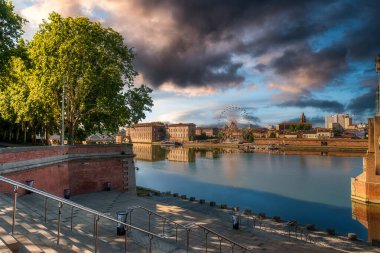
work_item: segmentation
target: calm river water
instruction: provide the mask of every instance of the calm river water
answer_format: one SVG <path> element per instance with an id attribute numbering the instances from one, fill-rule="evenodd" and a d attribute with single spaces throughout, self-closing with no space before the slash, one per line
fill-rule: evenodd
<path id="1" fill-rule="evenodd" d="M 218 204 L 225 203 L 229 206 L 239 206 L 241 210 L 250 209 L 255 213 L 264 212 L 269 216 L 278 216 L 286 220 L 295 220 L 303 224 L 315 224 L 319 229 L 334 228 L 340 235 L 355 231 L 359 238 L 367 239 L 367 229 L 352 217 L 350 193 L 350 178 L 359 175 L 362 170 L 362 157 L 349 157 L 306 155 L 287 155 L 263 153 L 241 153 L 234 150 L 206 150 L 181 148 L 163 149 L 158 146 L 153 146 L 145 144 L 133 144 L 137 160 L 136 165 L 140 169 L 136 171 L 137 185 L 164 191 L 169 191 L 196 197 L 198 199 L 214 200 Z"/>

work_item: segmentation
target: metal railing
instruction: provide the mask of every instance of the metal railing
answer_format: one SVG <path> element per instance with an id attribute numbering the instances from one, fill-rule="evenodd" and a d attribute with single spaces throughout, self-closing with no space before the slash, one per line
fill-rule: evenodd
<path id="1" fill-rule="evenodd" d="M 252 227 L 253 229 L 257 228 L 266 231 L 279 234 L 288 238 L 289 241 L 291 238 L 315 244 L 318 244 L 317 238 L 312 235 L 311 231 L 304 227 L 299 225 L 296 221 L 290 221 L 279 227 L 275 228 L 268 223 L 264 222 L 265 219 L 260 218 L 253 215 L 252 214 L 248 215 L 246 213 L 245 218 L 246 218 L 248 227 Z"/>
<path id="2" fill-rule="evenodd" d="M 148 236 L 149 240 L 149 252 L 153 251 L 152 250 L 152 240 L 155 238 L 166 239 L 166 237 L 155 234 L 114 218 L 110 216 L 87 207 L 81 205 L 71 201 L 48 193 L 43 191 L 7 178 L 0 175 L 0 181 L 7 183 L 13 186 L 13 204 L 12 225 L 12 229 L 11 234 L 14 235 L 15 234 L 16 224 L 17 200 L 18 194 L 18 188 L 22 188 L 28 191 L 33 192 L 37 194 L 45 197 L 45 208 L 44 212 L 45 216 L 45 224 L 47 221 L 47 200 L 50 199 L 58 202 L 58 208 L 57 231 L 57 245 L 61 244 L 60 243 L 61 225 L 61 217 L 63 205 L 71 206 L 71 216 L 70 229 L 73 230 L 73 218 L 74 208 L 81 210 L 94 215 L 94 235 L 95 239 L 94 244 L 94 249 L 95 253 L 98 251 L 98 236 L 99 228 L 98 230 L 100 216 L 101 217 L 108 220 L 114 222 L 124 225 L 125 230 L 135 230 L 143 233 Z M 125 233 L 125 240 L 124 244 L 125 252 L 127 252 L 127 233 Z"/>
<path id="3" fill-rule="evenodd" d="M 208 253 L 208 238 L 209 234 L 213 235 L 218 238 L 219 242 L 219 252 L 222 252 L 222 242 L 224 241 L 230 244 L 231 246 L 232 253 L 234 252 L 234 248 L 237 247 L 241 249 L 243 253 L 251 251 L 252 250 L 222 235 L 215 231 L 208 228 L 203 225 L 195 223 L 190 223 L 186 225 L 181 224 L 151 210 L 141 206 L 134 206 L 126 208 L 129 210 L 130 225 L 132 221 L 131 219 L 133 210 L 138 209 L 145 210 L 148 214 L 148 230 L 151 231 L 151 216 L 152 214 L 162 219 L 163 219 L 162 233 L 164 234 L 165 230 L 165 224 L 174 224 L 176 232 L 176 243 L 178 239 L 178 226 L 186 231 L 186 251 L 189 252 L 190 244 L 190 234 L 191 230 L 197 227 L 202 229 L 205 235 L 205 252 Z"/>

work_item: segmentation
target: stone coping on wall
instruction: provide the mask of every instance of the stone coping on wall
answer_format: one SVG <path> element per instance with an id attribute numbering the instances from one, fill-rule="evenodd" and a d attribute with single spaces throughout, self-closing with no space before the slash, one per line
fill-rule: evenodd
<path id="1" fill-rule="evenodd" d="M 128 144 L 122 145 L 91 145 L 69 146 L 55 146 L 33 147 L 23 147 L 0 149 L 0 162 L 7 159 L 1 159 L 1 156 L 8 155 L 12 155 L 12 158 L 10 162 L 6 162 L 0 163 L 0 174 L 5 174 L 49 165 L 73 160 L 86 159 L 120 158 L 131 158 L 135 156 L 132 151 L 132 145 Z M 46 154 L 40 153 L 46 150 Z M 57 152 L 50 153 L 51 151 L 59 151 Z M 18 158 L 15 160 L 15 155 Z M 84 151 L 81 153 L 77 151 Z M 33 155 L 36 153 L 35 158 Z M 92 151 L 98 151 L 96 152 L 90 152 Z"/>

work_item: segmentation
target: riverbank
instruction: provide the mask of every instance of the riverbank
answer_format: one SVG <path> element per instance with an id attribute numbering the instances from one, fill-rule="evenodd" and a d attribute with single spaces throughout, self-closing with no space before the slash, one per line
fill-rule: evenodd
<path id="1" fill-rule="evenodd" d="M 348 252 L 356 251 L 359 252 L 380 252 L 380 249 L 372 246 L 367 242 L 359 240 L 349 240 L 348 235 L 336 235 L 334 229 L 321 230 L 312 224 L 305 225 L 299 224 L 295 221 L 289 221 L 283 220 L 278 216 L 269 217 L 264 213 L 255 213 L 250 210 L 241 210 L 237 207 L 229 207 L 225 204 L 187 196 L 179 193 L 161 192 L 157 191 L 151 192 L 151 189 L 140 188 L 149 194 L 144 195 L 146 200 L 157 202 L 156 206 L 164 205 L 168 207 L 159 211 L 165 210 L 170 217 L 177 217 L 170 211 L 177 210 L 181 210 L 181 217 L 190 217 L 208 226 L 213 226 L 213 230 L 220 231 L 226 236 L 251 249 L 264 250 L 271 252 Z M 240 226 L 238 230 L 234 230 L 232 227 L 231 215 L 239 215 Z M 253 232 L 255 236 L 255 240 L 249 237 Z M 211 219 L 213 224 L 208 223 Z"/>
<path id="2" fill-rule="evenodd" d="M 305 145 L 286 145 L 264 144 L 246 143 L 242 144 L 230 143 L 219 143 L 197 142 L 186 142 L 182 144 L 184 147 L 193 148 L 226 148 L 241 149 L 248 152 L 251 151 L 255 152 L 265 150 L 270 146 L 272 150 L 289 151 L 301 151 L 322 152 L 343 152 L 363 154 L 367 152 L 367 146 L 327 146 Z"/>

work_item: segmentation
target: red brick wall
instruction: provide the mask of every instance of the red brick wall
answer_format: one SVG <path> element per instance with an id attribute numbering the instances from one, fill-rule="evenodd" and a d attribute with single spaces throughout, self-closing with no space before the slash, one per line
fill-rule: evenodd
<path id="1" fill-rule="evenodd" d="M 117 191 L 124 191 L 124 184 L 122 158 L 108 157 L 110 158 L 90 158 L 78 160 L 72 160 L 61 163 L 5 174 L 1 175 L 11 179 L 25 184 L 28 179 L 34 179 L 34 187 L 58 196 L 63 197 L 64 193 L 64 189 L 70 189 L 72 195 L 100 191 L 104 190 L 106 182 L 111 182 L 111 189 Z M 1 150 L 0 155 L 0 163 L 5 163 L 30 160 L 30 159 L 45 158 L 51 156 L 58 156 L 67 154 L 110 153 L 122 154 L 123 149 L 122 145 L 85 145 L 83 146 L 47 147 L 35 147 L 27 148 L 5 149 Z M 13 193 L 13 187 L 7 183 L 0 182 L 0 192 L 9 193 Z M 19 194 L 25 194 L 26 190 L 20 189 Z"/>

